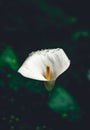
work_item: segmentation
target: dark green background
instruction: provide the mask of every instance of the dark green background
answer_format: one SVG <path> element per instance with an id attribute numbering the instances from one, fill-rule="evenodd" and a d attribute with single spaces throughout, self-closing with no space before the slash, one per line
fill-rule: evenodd
<path id="1" fill-rule="evenodd" d="M 90 128 L 89 124 L 90 120 L 90 62 L 89 64 L 90 58 L 90 14 L 89 1 L 87 0 L 82 1 L 78 0 L 44 0 L 1 0 L 0 3 L 0 130 L 62 130 L 66 129 L 73 130 L 77 130 Z M 17 73 L 18 68 L 19 68 L 27 57 L 30 52 L 47 48 L 63 48 L 66 53 L 71 61 L 71 65 L 68 70 L 64 73 L 57 79 L 56 84 L 53 90 L 49 92 L 45 89 L 43 83 L 35 80 L 27 79 Z"/>

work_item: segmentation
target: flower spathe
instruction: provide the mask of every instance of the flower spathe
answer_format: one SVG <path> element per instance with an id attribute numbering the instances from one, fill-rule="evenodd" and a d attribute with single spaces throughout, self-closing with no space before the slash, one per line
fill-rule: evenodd
<path id="1" fill-rule="evenodd" d="M 58 77 L 60 75 L 65 71 L 67 70 L 70 64 L 70 61 L 65 53 L 63 49 L 59 48 L 55 49 L 49 49 L 41 50 L 30 53 L 28 57 L 19 69 L 18 72 L 24 76 L 25 77 L 38 80 L 43 81 L 44 81 L 52 86 L 52 82 L 54 85 L 54 82 Z M 48 86 L 47 84 L 46 86 Z"/>

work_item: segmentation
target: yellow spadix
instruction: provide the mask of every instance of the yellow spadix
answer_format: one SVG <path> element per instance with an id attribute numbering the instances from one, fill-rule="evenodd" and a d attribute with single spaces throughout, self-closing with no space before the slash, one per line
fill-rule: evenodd
<path id="1" fill-rule="evenodd" d="M 51 79 L 50 74 L 50 66 L 46 66 L 46 75 L 45 76 L 47 80 L 50 80 Z"/>

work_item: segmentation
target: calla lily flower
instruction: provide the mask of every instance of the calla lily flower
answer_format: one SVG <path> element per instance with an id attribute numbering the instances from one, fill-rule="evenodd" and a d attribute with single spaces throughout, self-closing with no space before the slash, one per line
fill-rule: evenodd
<path id="1" fill-rule="evenodd" d="M 45 87 L 46 87 L 48 91 L 52 90 L 53 87 L 57 78 L 65 71 L 67 70 L 70 64 L 70 61 L 65 53 L 63 49 L 59 48 L 55 49 L 46 49 L 37 51 L 30 53 L 28 57 L 19 69 L 18 72 L 22 75 L 27 78 L 29 78 L 37 80 L 44 81 Z"/>

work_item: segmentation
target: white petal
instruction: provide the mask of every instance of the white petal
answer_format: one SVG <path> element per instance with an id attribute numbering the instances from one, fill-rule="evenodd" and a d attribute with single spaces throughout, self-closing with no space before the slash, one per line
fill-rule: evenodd
<path id="1" fill-rule="evenodd" d="M 47 81 L 46 77 L 45 79 L 46 67 L 49 66 L 50 66 L 50 69 L 51 81 L 54 80 L 68 68 L 70 64 L 70 61 L 63 50 L 63 49 L 58 48 L 56 49 L 47 49 L 39 51 L 33 52 L 32 52 L 29 56 L 25 61 L 18 71 L 20 73 L 24 76 L 28 78 L 36 79 L 39 80 L 43 81 Z"/>

